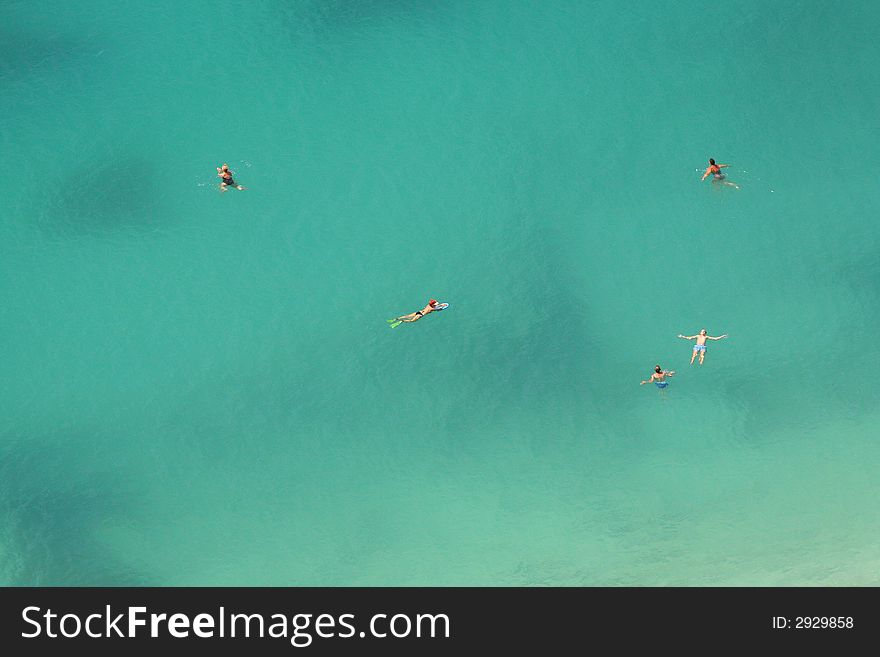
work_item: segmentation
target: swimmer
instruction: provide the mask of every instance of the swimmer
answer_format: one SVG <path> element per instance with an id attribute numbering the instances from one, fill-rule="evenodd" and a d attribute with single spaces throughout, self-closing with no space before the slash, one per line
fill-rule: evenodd
<path id="1" fill-rule="evenodd" d="M 726 180 L 726 175 L 721 172 L 721 168 L 727 168 L 729 164 L 717 164 L 713 158 L 709 158 L 709 165 L 706 169 L 701 179 L 703 181 L 712 174 L 713 178 L 713 183 L 719 182 L 724 185 L 731 186 L 737 189 L 740 189 L 739 185 L 733 182 Z"/>
<path id="2" fill-rule="evenodd" d="M 691 366 L 699 352 L 699 364 L 702 365 L 704 360 L 706 349 L 706 340 L 720 340 L 728 337 L 727 334 L 715 337 L 707 335 L 706 329 L 701 329 L 699 334 L 692 336 L 685 336 L 680 334 L 676 337 L 689 340 L 696 340 L 696 343 L 693 349 L 692 357 L 690 362 Z"/>
<path id="3" fill-rule="evenodd" d="M 676 373 L 673 371 L 663 371 L 660 365 L 656 365 L 654 371 L 649 379 L 641 381 L 640 385 L 642 385 L 653 382 L 658 388 L 662 389 L 667 387 L 669 382 L 665 380 L 667 377 L 671 377 Z"/>
<path id="4" fill-rule="evenodd" d="M 391 324 L 391 328 L 397 327 L 400 323 L 404 322 L 408 323 L 417 321 L 426 315 L 439 309 L 437 300 L 433 299 L 430 299 L 427 305 L 421 310 L 402 316 L 397 317 L 392 320 L 388 320 Z"/>
<path id="5" fill-rule="evenodd" d="M 221 177 L 220 190 L 221 192 L 225 192 L 228 187 L 234 187 L 239 190 L 243 190 L 246 188 L 234 182 L 233 176 L 233 172 L 229 169 L 228 164 L 223 164 L 222 167 L 217 167 L 218 176 Z"/>

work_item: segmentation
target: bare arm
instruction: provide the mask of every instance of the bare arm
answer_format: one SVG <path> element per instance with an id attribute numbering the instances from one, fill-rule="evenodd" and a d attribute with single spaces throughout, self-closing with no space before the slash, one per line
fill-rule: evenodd
<path id="1" fill-rule="evenodd" d="M 707 168 L 702 177 L 701 176 L 701 181 L 704 181 L 710 174 L 710 169 Z"/>
<path id="2" fill-rule="evenodd" d="M 726 168 L 730 166 L 727 164 L 718 164 L 717 166 L 720 168 Z"/>
<path id="3" fill-rule="evenodd" d="M 696 335 L 692 336 L 685 336 L 681 334 L 680 334 L 676 337 L 689 340 L 692 340 L 699 336 Z"/>
<path id="4" fill-rule="evenodd" d="M 712 340 L 718 340 L 729 337 L 725 333 L 724 335 L 718 336 L 717 337 L 707 336 L 707 339 Z"/>

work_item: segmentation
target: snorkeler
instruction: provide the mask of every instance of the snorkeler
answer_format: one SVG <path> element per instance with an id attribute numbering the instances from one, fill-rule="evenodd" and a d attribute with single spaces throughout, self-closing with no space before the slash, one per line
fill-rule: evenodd
<path id="1" fill-rule="evenodd" d="M 715 337 L 707 335 L 706 329 L 701 329 L 699 334 L 692 336 L 685 336 L 680 334 L 676 337 L 689 340 L 696 339 L 696 343 L 693 349 L 692 357 L 690 363 L 692 366 L 698 352 L 700 356 L 698 364 L 702 365 L 704 360 L 706 349 L 706 340 L 718 340 L 729 337 L 726 334 Z"/>
<path id="2" fill-rule="evenodd" d="M 444 309 L 449 304 L 438 304 L 437 300 L 433 299 L 430 299 L 427 305 L 421 310 L 388 320 L 392 329 L 405 322 L 408 323 L 417 321 L 426 315 L 432 312 Z"/>
<path id="3" fill-rule="evenodd" d="M 246 188 L 234 182 L 233 176 L 233 172 L 229 169 L 228 164 L 223 163 L 222 167 L 217 167 L 218 176 L 221 177 L 220 190 L 221 192 L 225 192 L 228 187 L 234 187 L 239 190 L 243 190 Z"/>
<path id="4" fill-rule="evenodd" d="M 703 181 L 712 174 L 713 178 L 713 183 L 718 182 L 724 185 L 731 186 L 737 189 L 740 189 L 739 185 L 733 182 L 726 180 L 726 175 L 720 171 L 723 168 L 727 168 L 729 164 L 717 164 L 713 158 L 709 158 L 709 165 L 706 169 L 701 179 Z"/>
<path id="5" fill-rule="evenodd" d="M 653 382 L 658 388 L 662 389 L 667 387 L 669 382 L 665 380 L 667 377 L 671 377 L 676 373 L 673 371 L 663 371 L 660 365 L 656 365 L 654 371 L 649 379 L 641 381 L 640 385 Z"/>

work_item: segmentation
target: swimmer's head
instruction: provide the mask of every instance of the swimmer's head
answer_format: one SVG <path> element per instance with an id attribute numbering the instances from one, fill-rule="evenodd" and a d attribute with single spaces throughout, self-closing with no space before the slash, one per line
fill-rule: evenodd
<path id="1" fill-rule="evenodd" d="M 714 159 L 713 158 L 709 158 L 709 163 L 710 165 L 714 165 L 716 164 Z"/>
<path id="2" fill-rule="evenodd" d="M 222 170 L 228 170 L 228 164 L 224 163 L 221 167 Z"/>
<path id="3" fill-rule="evenodd" d="M 659 374 L 660 373 L 662 372 L 661 366 L 659 364 L 655 366 L 655 372 Z"/>
<path id="4" fill-rule="evenodd" d="M 701 329 L 700 334 L 701 335 L 705 335 L 707 334 L 707 330 L 704 328 L 705 329 Z"/>
<path id="5" fill-rule="evenodd" d="M 437 305 L 438 301 L 434 299 L 430 299 L 429 301 L 429 305 L 433 307 Z"/>

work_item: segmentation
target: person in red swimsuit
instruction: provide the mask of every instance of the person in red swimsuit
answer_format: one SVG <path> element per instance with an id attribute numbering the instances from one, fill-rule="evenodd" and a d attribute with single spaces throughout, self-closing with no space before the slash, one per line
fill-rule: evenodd
<path id="1" fill-rule="evenodd" d="M 713 178 L 713 183 L 717 182 L 728 186 L 732 186 L 737 189 L 740 187 L 735 183 L 726 180 L 726 175 L 720 170 L 729 166 L 728 164 L 717 164 L 713 158 L 709 158 L 709 165 L 706 169 L 701 179 L 703 181 L 712 174 Z"/>

